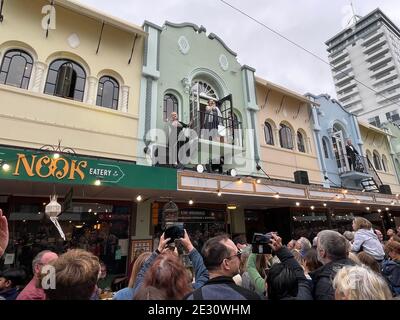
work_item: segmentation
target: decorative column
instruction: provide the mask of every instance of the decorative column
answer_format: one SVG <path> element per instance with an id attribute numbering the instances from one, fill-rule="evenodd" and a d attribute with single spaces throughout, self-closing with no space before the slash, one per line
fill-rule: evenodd
<path id="1" fill-rule="evenodd" d="M 97 91 L 98 85 L 98 80 L 96 77 L 90 76 L 87 78 L 89 84 L 87 97 L 86 102 L 87 104 L 94 105 L 96 102 Z"/>
<path id="2" fill-rule="evenodd" d="M 45 71 L 47 68 L 47 64 L 44 63 L 39 61 L 36 61 L 34 64 L 34 75 L 33 84 L 31 88 L 32 91 L 35 92 L 41 92 L 41 86 L 43 82 L 44 79 Z"/>
<path id="3" fill-rule="evenodd" d="M 129 91 L 130 87 L 125 85 L 121 86 L 122 93 L 121 110 L 123 112 L 128 112 L 129 95 Z"/>

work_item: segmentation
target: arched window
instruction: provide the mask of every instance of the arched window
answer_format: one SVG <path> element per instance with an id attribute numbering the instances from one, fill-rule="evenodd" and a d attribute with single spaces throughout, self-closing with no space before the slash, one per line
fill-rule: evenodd
<path id="1" fill-rule="evenodd" d="M 166 121 L 169 119 L 172 112 L 178 112 L 178 99 L 172 94 L 165 94 L 164 97 L 164 103 L 163 107 L 164 119 Z"/>
<path id="2" fill-rule="evenodd" d="M 293 149 L 293 141 L 292 130 L 286 125 L 281 123 L 279 132 L 280 144 L 282 148 L 291 149 Z"/>
<path id="3" fill-rule="evenodd" d="M 323 149 L 324 155 L 325 158 L 328 159 L 330 158 L 329 145 L 329 141 L 327 137 L 323 137 L 322 142 Z"/>
<path id="4" fill-rule="evenodd" d="M 374 151 L 373 154 L 373 160 L 374 166 L 376 170 L 382 170 L 381 161 L 379 153 L 376 151 Z"/>
<path id="5" fill-rule="evenodd" d="M 270 145 L 274 145 L 274 141 L 273 130 L 271 124 L 269 122 L 265 121 L 264 126 L 264 132 L 266 144 Z"/>
<path id="6" fill-rule="evenodd" d="M 32 70 L 33 63 L 33 59 L 29 54 L 22 50 L 9 50 L 4 55 L 0 70 L 0 83 L 17 87 L 24 89 L 28 89 L 30 79 Z"/>
<path id="7" fill-rule="evenodd" d="M 54 60 L 50 65 L 44 92 L 47 94 L 68 98 L 79 101 L 83 101 L 85 86 L 86 78 L 86 74 L 83 68 L 78 64 L 70 60 L 64 59 Z"/>
<path id="8" fill-rule="evenodd" d="M 111 108 L 116 110 L 118 109 L 119 91 L 119 85 L 117 81 L 113 78 L 109 76 L 102 76 L 99 81 L 96 105 L 104 107 Z"/>
<path id="9" fill-rule="evenodd" d="M 306 151 L 305 145 L 304 136 L 300 131 L 297 131 L 297 143 L 298 151 L 301 152 L 305 153 Z"/>
<path id="10" fill-rule="evenodd" d="M 382 155 L 382 167 L 385 172 L 389 172 L 389 169 L 387 159 L 385 155 Z"/>

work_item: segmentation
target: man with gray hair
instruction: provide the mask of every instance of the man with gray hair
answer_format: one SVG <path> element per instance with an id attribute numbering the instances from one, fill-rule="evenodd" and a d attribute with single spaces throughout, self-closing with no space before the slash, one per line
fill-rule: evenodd
<path id="1" fill-rule="evenodd" d="M 34 275 L 32 279 L 28 284 L 21 292 L 18 296 L 16 300 L 46 300 L 46 296 L 44 290 L 41 288 L 40 281 L 42 269 L 44 266 L 57 259 L 58 255 L 50 250 L 45 250 L 38 253 L 32 262 L 32 268 Z"/>
<path id="2" fill-rule="evenodd" d="M 315 300 L 334 300 L 335 296 L 335 292 L 332 284 L 332 280 L 339 269 L 346 265 L 355 265 L 349 258 L 348 260 L 349 247 L 347 239 L 338 232 L 330 230 L 324 230 L 318 233 L 317 250 L 318 260 L 324 265 L 310 274 L 314 284 L 314 289 L 313 294 Z"/>

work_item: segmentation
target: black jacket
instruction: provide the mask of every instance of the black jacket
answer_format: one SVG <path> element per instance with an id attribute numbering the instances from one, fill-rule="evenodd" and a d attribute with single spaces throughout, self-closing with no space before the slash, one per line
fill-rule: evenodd
<path id="1" fill-rule="evenodd" d="M 332 284 L 332 282 L 338 270 L 340 270 L 343 266 L 348 265 L 354 265 L 353 261 L 349 259 L 343 259 L 328 263 L 319 268 L 310 274 L 313 280 L 314 286 L 313 295 L 315 300 L 335 300 L 335 293 Z"/>
<path id="2" fill-rule="evenodd" d="M 203 285 L 205 286 L 199 288 L 190 294 L 185 298 L 188 300 L 261 300 L 261 297 L 256 293 L 236 285 L 232 278 L 228 277 L 221 276 L 209 280 Z"/>
<path id="3" fill-rule="evenodd" d="M 275 253 L 281 262 L 283 264 L 294 271 L 298 282 L 298 292 L 297 297 L 288 297 L 284 299 L 308 300 L 313 300 L 312 293 L 312 288 L 311 281 L 306 278 L 304 274 L 304 270 L 296 260 L 293 255 L 287 247 L 283 247 Z"/>
<path id="4" fill-rule="evenodd" d="M 347 156 L 351 156 L 354 157 L 354 156 L 359 154 L 355 147 L 353 145 L 352 148 L 348 145 L 346 145 L 346 152 Z"/>

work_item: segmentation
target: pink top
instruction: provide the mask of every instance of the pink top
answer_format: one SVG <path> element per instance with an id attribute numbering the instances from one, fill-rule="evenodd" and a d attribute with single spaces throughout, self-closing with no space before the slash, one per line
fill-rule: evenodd
<path id="1" fill-rule="evenodd" d="M 46 300 L 46 296 L 44 290 L 41 288 L 37 288 L 36 285 L 36 278 L 33 278 L 21 292 L 18 296 L 16 300 Z"/>

